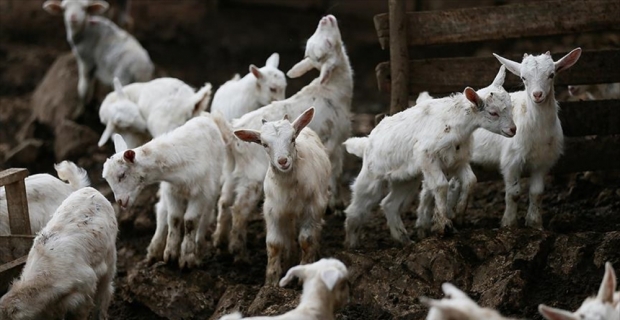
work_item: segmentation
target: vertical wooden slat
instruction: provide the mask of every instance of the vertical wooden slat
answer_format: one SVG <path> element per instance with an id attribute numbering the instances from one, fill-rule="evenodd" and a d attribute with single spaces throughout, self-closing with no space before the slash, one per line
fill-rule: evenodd
<path id="1" fill-rule="evenodd" d="M 24 180 L 21 179 L 5 186 L 5 188 L 7 199 L 7 205 L 9 216 L 11 234 L 15 235 L 17 234 L 28 235 L 32 234 L 29 216 L 25 185 Z"/>
<path id="2" fill-rule="evenodd" d="M 390 43 L 391 84 L 391 93 L 390 114 L 394 114 L 407 108 L 408 100 L 408 86 L 409 72 L 407 38 L 407 27 L 406 8 L 404 0 L 389 0 L 389 21 Z"/>

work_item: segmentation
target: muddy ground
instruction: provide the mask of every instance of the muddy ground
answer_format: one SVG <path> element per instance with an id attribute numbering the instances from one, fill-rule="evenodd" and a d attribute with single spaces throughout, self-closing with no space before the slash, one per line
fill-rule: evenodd
<path id="1" fill-rule="evenodd" d="M 453 282 L 481 304 L 499 309 L 505 315 L 541 320 L 536 310 L 539 303 L 575 310 L 585 297 L 595 293 L 602 278 L 604 261 L 610 261 L 620 269 L 620 174 L 616 173 L 592 174 L 579 173 L 568 176 L 548 177 L 543 203 L 545 232 L 523 228 L 510 230 L 497 228 L 504 208 L 502 182 L 478 183 L 468 210 L 455 235 L 443 238 L 415 239 L 415 213 L 403 217 L 415 243 L 403 249 L 391 240 L 382 214 L 377 212 L 368 225 L 361 250 L 349 251 L 343 248 L 343 217 L 328 215 L 321 239 L 322 255 L 337 257 L 350 267 L 352 296 L 350 304 L 337 314 L 337 319 L 423 319 L 428 309 L 418 302 L 418 296 L 441 297 L 440 284 L 446 281 Z M 233 310 L 240 310 L 248 315 L 276 314 L 290 310 L 297 302 L 301 287 L 271 288 L 262 286 L 266 261 L 264 229 L 259 207 L 249 226 L 248 239 L 252 265 L 236 265 L 228 255 L 209 250 L 200 269 L 189 272 L 159 263 L 148 267 L 144 262 L 146 248 L 154 231 L 155 187 L 144 191 L 138 204 L 129 211 L 119 212 L 118 267 L 115 299 L 110 311 L 110 319 L 214 319 Z M 250 63 L 262 64 L 273 50 L 281 54 L 281 68 L 286 71 L 303 56 L 303 42 L 311 35 L 322 12 L 249 7 L 222 7 L 219 12 L 206 18 L 203 24 L 188 28 L 153 24 L 137 28 L 136 34 L 150 53 L 161 73 L 180 78 L 197 87 L 208 80 L 217 87 L 235 72 L 245 73 Z M 0 160 L 22 142 L 17 134 L 33 113 L 31 103 L 33 91 L 57 57 L 68 52 L 60 20 L 41 17 L 39 21 L 50 24 L 45 32 L 36 33 L 3 28 L 0 39 Z M 377 92 L 373 66 L 389 57 L 378 47 L 370 19 L 340 14 L 340 24 L 355 73 L 354 113 L 379 113 L 386 108 L 387 97 Z M 43 143 L 20 157 L 14 157 L 0 167 L 25 166 L 33 173 L 53 171 L 55 134 L 48 126 L 38 125 L 30 134 Z M 90 145 L 69 158 L 87 169 L 93 184 L 112 201 L 113 197 L 101 174 L 101 165 L 112 152 L 111 145 L 100 149 Z M 99 85 L 98 93 L 87 114 L 75 121 L 100 134 L 104 128 L 98 123 L 96 110 L 107 89 Z M 347 185 L 359 170 L 360 160 L 348 156 L 342 181 L 344 198 L 348 199 Z M 315 74 L 289 81 L 288 95 L 294 93 L 312 78 Z M 468 53 L 489 49 L 479 44 L 465 48 Z M 521 198 L 519 211 L 522 217 L 527 209 L 526 199 Z M 536 43 L 522 43 L 509 48 L 536 47 Z M 574 44 L 559 42 L 560 50 L 570 49 Z M 617 45 L 617 37 L 610 42 Z"/>

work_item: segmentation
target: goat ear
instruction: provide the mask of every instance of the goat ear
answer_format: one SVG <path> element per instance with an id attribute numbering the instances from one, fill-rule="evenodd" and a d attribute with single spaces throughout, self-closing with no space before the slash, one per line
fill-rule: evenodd
<path id="1" fill-rule="evenodd" d="M 290 78 L 295 78 L 299 77 L 303 75 L 314 68 L 309 58 L 305 58 L 294 66 L 287 72 L 287 76 Z"/>
<path id="2" fill-rule="evenodd" d="M 339 281 L 343 278 L 343 275 L 341 271 L 334 268 L 329 268 L 331 269 L 322 270 L 320 273 L 321 280 L 325 283 L 326 286 L 331 292 Z"/>
<path id="3" fill-rule="evenodd" d="M 543 304 L 540 304 L 538 309 L 540 314 L 545 318 L 549 320 L 577 320 L 579 319 L 570 312 L 560 309 L 549 307 Z"/>
<path id="4" fill-rule="evenodd" d="M 135 161 L 135 151 L 130 149 L 124 152 L 123 157 L 126 161 L 133 164 Z"/>
<path id="5" fill-rule="evenodd" d="M 256 78 L 260 80 L 263 79 L 263 75 L 262 73 L 255 65 L 251 64 L 249 68 L 249 70 Z"/>
<path id="6" fill-rule="evenodd" d="M 235 136 L 240 139 L 247 142 L 253 142 L 258 144 L 262 144 L 260 137 L 260 132 L 255 130 L 244 129 L 242 130 L 235 130 L 234 132 Z"/>
<path id="7" fill-rule="evenodd" d="M 582 51 L 579 47 L 570 52 L 559 60 L 558 61 L 554 63 L 556 72 L 560 72 L 565 70 L 569 68 L 575 64 L 579 59 Z"/>
<path id="8" fill-rule="evenodd" d="M 280 280 L 279 284 L 280 288 L 285 286 L 293 280 L 293 278 L 305 279 L 305 272 L 306 266 L 304 265 L 300 265 L 290 268 L 285 276 Z"/>
<path id="9" fill-rule="evenodd" d="M 123 152 L 127 150 L 128 148 L 126 143 L 122 137 L 122 136 L 118 134 L 114 134 L 113 136 L 113 140 L 115 148 L 116 153 Z"/>
<path id="10" fill-rule="evenodd" d="M 42 8 L 46 11 L 51 14 L 56 15 L 62 14 L 63 10 L 62 6 L 61 5 L 61 1 L 53 0 L 47 0 L 49 1 L 44 2 L 42 6 Z"/>
<path id="11" fill-rule="evenodd" d="M 321 85 L 322 84 L 325 84 L 329 79 L 334 68 L 334 65 L 331 63 L 327 62 L 323 64 L 320 71 L 320 76 L 319 76 Z"/>
<path id="12" fill-rule="evenodd" d="M 300 133 L 302 129 L 306 127 L 312 120 L 313 119 L 315 110 L 314 107 L 310 107 L 310 108 L 303 112 L 292 124 L 295 131 L 295 136 L 296 136 Z"/>
<path id="13" fill-rule="evenodd" d="M 123 86 L 120 81 L 119 78 L 115 77 L 114 76 L 113 83 L 115 92 L 117 95 L 119 99 L 126 99 L 127 97 L 123 90 Z"/>
<path id="14" fill-rule="evenodd" d="M 87 10 L 88 14 L 92 15 L 99 14 L 103 14 L 109 8 L 109 4 L 107 2 L 103 1 L 95 0 L 91 0 L 87 6 Z"/>
<path id="15" fill-rule="evenodd" d="M 518 76 L 521 76 L 521 64 L 517 62 L 504 58 L 494 53 L 493 54 L 499 61 L 502 64 L 512 73 Z"/>
<path id="16" fill-rule="evenodd" d="M 499 70 L 492 84 L 493 86 L 502 87 L 504 83 L 506 72 L 506 67 L 503 65 L 502 65 Z"/>
<path id="17" fill-rule="evenodd" d="M 278 68 L 280 58 L 278 53 L 273 53 L 266 61 L 266 66 L 270 66 L 276 68 Z"/>
<path id="18" fill-rule="evenodd" d="M 201 112 L 205 111 L 210 100 L 211 100 L 212 86 L 208 81 L 204 86 L 195 93 L 190 102 L 193 104 L 192 116 L 198 116 Z"/>
<path id="19" fill-rule="evenodd" d="M 616 286 L 616 276 L 612 266 L 610 262 L 606 262 L 605 267 L 605 274 L 603 278 L 602 282 L 597 295 L 597 299 L 605 303 L 613 303 L 614 294 Z"/>
<path id="20" fill-rule="evenodd" d="M 453 299 L 464 299 L 471 300 L 467 294 L 466 294 L 455 286 L 452 284 L 447 282 L 442 284 L 442 289 L 445 295 L 450 298 Z"/>
<path id="21" fill-rule="evenodd" d="M 466 98 L 475 105 L 477 106 L 478 110 L 483 110 L 485 106 L 484 107 L 484 102 L 476 92 L 475 90 L 470 87 L 467 87 L 463 92 Z"/>

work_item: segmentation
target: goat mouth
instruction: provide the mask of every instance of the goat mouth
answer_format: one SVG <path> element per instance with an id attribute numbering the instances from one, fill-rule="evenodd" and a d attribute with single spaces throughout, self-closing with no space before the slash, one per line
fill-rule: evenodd
<path id="1" fill-rule="evenodd" d="M 290 164 L 286 164 L 288 165 L 280 165 L 280 169 L 284 171 L 285 171 L 291 168 Z"/>
<path id="2" fill-rule="evenodd" d="M 512 136 L 513 138 L 515 134 L 507 132 L 502 130 L 501 132 L 503 136 L 511 138 Z"/>

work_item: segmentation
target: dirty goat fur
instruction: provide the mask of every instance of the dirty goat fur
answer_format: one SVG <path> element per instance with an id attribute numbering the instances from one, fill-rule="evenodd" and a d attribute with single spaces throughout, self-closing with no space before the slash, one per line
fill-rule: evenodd
<path id="1" fill-rule="evenodd" d="M 235 135 L 244 141 L 262 144 L 269 156 L 270 162 L 264 183 L 265 199 L 263 207 L 263 213 L 266 224 L 267 234 L 266 238 L 268 258 L 266 277 L 266 284 L 275 285 L 282 273 L 282 255 L 291 258 L 295 241 L 295 231 L 300 228 L 298 241 L 302 251 L 301 264 L 314 262 L 319 252 L 319 243 L 322 226 L 322 218 L 328 204 L 329 196 L 329 180 L 331 173 L 331 165 L 325 149 L 316 133 L 310 129 L 305 127 L 311 122 L 314 115 L 314 108 L 310 108 L 299 116 L 292 124 L 287 118 L 274 122 L 265 122 L 260 131 L 250 130 L 236 130 Z"/>
<path id="2" fill-rule="evenodd" d="M 182 81 L 174 78 L 161 78 L 143 83 L 134 83 L 123 87 L 116 77 L 114 83 L 115 91 L 108 94 L 102 103 L 99 112 L 101 122 L 106 128 L 98 144 L 101 148 L 114 133 L 118 133 L 123 137 L 129 148 L 134 148 L 143 144 L 152 138 L 173 130 L 205 110 L 211 100 L 211 84 L 207 83 L 197 91 Z"/>
<path id="3" fill-rule="evenodd" d="M 92 16 L 92 14 L 100 14 L 106 11 L 109 5 L 105 1 L 93 0 L 47 0 L 42 7 L 51 14 L 64 14 L 64 19 L 67 39 L 77 60 L 78 68 L 78 94 L 80 102 L 75 112 L 74 117 L 78 116 L 83 112 L 83 108 L 92 94 L 94 77 L 107 85 L 112 85 L 113 77 L 118 77 L 123 85 L 135 82 L 147 81 L 151 79 L 154 69 L 148 53 L 135 38 L 108 19 L 100 16 Z"/>
<path id="4" fill-rule="evenodd" d="M 117 201 L 123 208 L 132 205 L 140 192 L 145 186 L 162 181 L 168 183 L 174 192 L 162 192 L 163 199 L 161 206 L 165 206 L 165 211 L 158 212 L 158 227 L 160 224 L 160 214 L 167 217 L 167 239 L 164 228 L 155 234 L 148 249 L 150 259 L 162 260 L 169 262 L 178 260 L 180 268 L 191 268 L 200 264 L 200 257 L 206 243 L 206 232 L 209 225 L 214 221 L 215 209 L 221 185 L 220 180 L 225 151 L 225 145 L 218 127 L 210 114 L 204 113 L 200 116 L 193 118 L 179 128 L 155 138 L 141 147 L 130 150 L 119 135 L 114 135 L 116 153 L 104 163 L 103 176 L 111 187 Z"/>
<path id="5" fill-rule="evenodd" d="M 617 282 L 615 273 L 610 262 L 605 263 L 605 274 L 597 295 L 596 297 L 590 297 L 585 300 L 577 311 L 573 312 L 563 310 L 550 307 L 543 304 L 539 305 L 539 311 L 546 319 L 551 320 L 620 320 L 620 307 L 616 306 L 618 301 L 614 299 L 614 293 L 616 288 Z M 620 296 L 620 293 L 615 294 Z"/>
<path id="6" fill-rule="evenodd" d="M 285 286 L 295 277 L 299 278 L 303 283 L 303 293 L 301 297 L 299 305 L 294 309 L 282 315 L 274 316 L 268 316 L 250 317 L 244 318 L 239 312 L 221 317 L 220 320 L 239 320 L 243 319 L 252 320 L 335 320 L 334 313 L 339 309 L 348 303 L 349 297 L 348 271 L 345 265 L 341 261 L 331 258 L 324 258 L 312 264 L 306 265 L 301 265 L 291 268 L 279 283 L 281 287 Z"/>
<path id="7" fill-rule="evenodd" d="M 60 206 L 46 226 L 35 239 L 20 278 L 13 283 L 8 293 L 0 299 L 0 319 L 20 320 L 24 319 L 56 319 L 60 318 L 87 319 L 90 313 L 94 312 L 94 319 L 107 319 L 107 310 L 112 299 L 113 287 L 113 280 L 116 270 L 116 239 L 118 228 L 114 210 L 108 200 L 93 188 L 86 187 L 72 193 Z"/>
<path id="8" fill-rule="evenodd" d="M 69 161 L 64 161 L 54 166 L 60 179 L 54 177 L 48 174 L 37 174 L 30 176 L 25 179 L 26 193 L 27 198 L 31 229 L 32 233 L 38 233 L 47 223 L 51 218 L 52 215 L 64 200 L 73 192 L 81 188 L 89 186 L 90 182 L 86 171 Z M 10 233 L 8 212 L 5 188 L 1 186 L 0 191 L 0 235 L 9 235 Z M 69 182 L 65 183 L 60 180 Z"/>
<path id="9" fill-rule="evenodd" d="M 529 206 L 525 221 L 526 226 L 539 229 L 543 228 L 541 212 L 542 194 L 544 190 L 544 177 L 555 164 L 563 152 L 563 144 L 564 138 L 560 121 L 557 115 L 559 107 L 555 98 L 554 85 L 555 75 L 569 68 L 578 61 L 582 50 L 578 47 L 556 62 L 554 62 L 549 52 L 536 56 L 525 54 L 521 64 L 495 55 L 498 60 L 514 74 L 522 78 L 526 90 L 511 93 L 514 121 L 519 129 L 514 137 L 509 139 L 481 130 L 474 132 L 474 143 L 472 158 L 473 163 L 500 169 L 504 179 L 506 191 L 505 196 L 506 207 L 500 225 L 504 227 L 513 227 L 517 225 L 517 202 L 521 194 L 520 179 L 524 172 L 530 172 L 529 187 Z M 452 182 L 453 189 L 459 190 Z"/>
<path id="10" fill-rule="evenodd" d="M 440 300 L 431 299 L 424 297 L 420 298 L 421 302 L 431 307 L 425 320 L 510 320 L 510 318 L 505 318 L 496 311 L 491 309 L 481 307 L 463 292 L 450 283 L 444 283 L 441 287 L 446 297 Z"/>
<path id="11" fill-rule="evenodd" d="M 350 113 L 353 85 L 352 70 L 341 37 L 336 18 L 332 14 L 322 18 L 314 34 L 307 42 L 305 58 L 288 71 L 288 77 L 298 77 L 313 69 L 320 69 L 320 75 L 300 91 L 288 99 L 276 102 L 247 114 L 232 122 L 232 127 L 258 130 L 262 125 L 261 120 L 276 121 L 287 115 L 293 118 L 299 116 L 309 106 L 314 106 L 317 114 L 309 127 L 317 133 L 325 147 L 329 156 L 332 168 L 332 176 L 330 180 L 331 193 L 329 206 L 333 209 L 337 206 L 339 178 L 342 172 L 343 151 L 342 144 L 350 135 L 351 130 Z M 265 153 L 261 155 L 260 146 L 233 142 L 231 146 L 231 154 L 228 158 L 225 173 L 225 180 L 218 208 L 218 225 L 214 238 L 217 245 L 224 245 L 230 235 L 229 250 L 241 260 L 247 256 L 246 247 L 246 227 L 249 214 L 255 210 L 262 195 L 262 187 L 269 161 Z M 232 130 L 224 128 L 225 132 Z"/>
<path id="12" fill-rule="evenodd" d="M 250 65 L 248 74 L 241 78 L 237 75 L 219 87 L 214 96 L 211 108 L 211 113 L 220 112 L 227 121 L 238 118 L 247 113 L 276 101 L 285 99 L 285 92 L 287 84 L 285 75 L 282 71 L 278 69 L 279 61 L 279 53 L 273 53 L 267 60 L 265 66 L 260 69 L 253 65 Z"/>
<path id="13" fill-rule="evenodd" d="M 417 225 L 421 238 L 431 231 L 441 234 L 452 229 L 447 202 L 448 178 L 458 176 L 464 183 L 464 190 L 458 201 L 456 212 L 462 215 L 466 209 L 470 188 L 477 182 L 469 164 L 471 136 L 475 129 L 481 128 L 510 137 L 517 130 L 512 120 L 510 98 L 502 86 L 506 69 L 502 67 L 491 85 L 476 92 L 471 88 L 466 88 L 463 93 L 440 99 L 426 99 L 420 104 L 382 120 L 366 138 L 350 138 L 345 144 L 348 151 L 363 158 L 362 169 L 352 185 L 352 201 L 345 211 L 346 242 L 351 248 L 359 246 L 359 235 L 363 225 L 380 200 L 392 237 L 404 245 L 411 242 L 399 214 L 409 211 L 423 177 L 424 181 L 419 204 Z M 388 189 L 390 193 L 384 198 Z"/>

